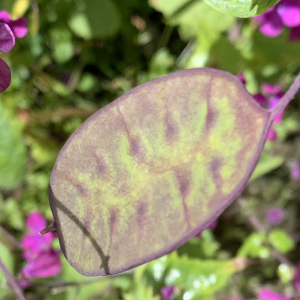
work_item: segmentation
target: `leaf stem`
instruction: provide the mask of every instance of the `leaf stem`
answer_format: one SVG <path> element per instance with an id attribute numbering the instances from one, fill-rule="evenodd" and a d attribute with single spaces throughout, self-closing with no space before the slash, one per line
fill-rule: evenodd
<path id="1" fill-rule="evenodd" d="M 11 235 L 13 234 L 11 234 L 0 225 L 0 235 L 2 234 L 8 241 L 12 246 L 14 246 L 19 249 L 22 249 L 22 245 Z"/>
<path id="2" fill-rule="evenodd" d="M 293 83 L 283 97 L 282 97 L 277 106 L 270 110 L 271 114 L 271 118 L 272 120 L 281 112 L 282 112 L 289 103 L 295 96 L 298 91 L 299 91 L 300 87 L 300 72 Z"/>
<path id="3" fill-rule="evenodd" d="M 0 269 L 1 269 L 3 273 L 10 285 L 12 289 L 13 289 L 19 300 L 26 300 L 26 299 L 21 290 L 18 284 L 12 275 L 6 267 L 3 262 L 0 256 Z"/>

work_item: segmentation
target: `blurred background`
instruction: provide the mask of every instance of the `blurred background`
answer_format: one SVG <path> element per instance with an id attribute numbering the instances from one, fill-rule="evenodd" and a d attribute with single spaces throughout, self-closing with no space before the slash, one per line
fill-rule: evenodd
<path id="1" fill-rule="evenodd" d="M 300 258 L 300 202 L 300 93 L 290 104 L 283 115 L 278 117 L 270 132 L 260 162 L 244 192 L 210 227 L 169 255 L 118 276 L 91 278 L 83 277 L 70 267 L 61 253 L 55 233 L 50 238 L 40 237 L 37 232 L 52 221 L 52 215 L 48 201 L 48 185 L 52 167 L 61 148 L 68 138 L 91 114 L 135 86 L 147 81 L 180 69 L 200 67 L 212 67 L 237 75 L 257 101 L 265 107 L 270 107 L 279 101 L 300 70 L 300 23 L 289 24 L 279 12 L 282 21 L 272 32 L 273 14 L 281 11 L 280 1 L 275 10 L 259 18 L 238 18 L 218 12 L 201 0 L 6 0 L 1 0 L 0 10 L 6 10 L 12 19 L 25 18 L 28 22 L 28 33 L 17 41 L 11 52 L 1 54 L 1 58 L 10 66 L 12 74 L 11 85 L 0 97 L 0 258 L 23 290 L 27 299 L 65 300 L 110 299 L 138 300 L 207 299 L 250 299 L 273 300 L 300 299 L 300 270 L 296 269 Z M 8 285 L 4 275 L 0 270 L 0 299 L 17 299 Z M 32 252 L 36 253 L 35 257 L 29 257 Z"/>

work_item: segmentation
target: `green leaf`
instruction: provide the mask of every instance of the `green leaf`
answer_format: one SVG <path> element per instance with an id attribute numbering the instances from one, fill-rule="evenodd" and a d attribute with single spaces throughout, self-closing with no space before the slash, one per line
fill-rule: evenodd
<path id="1" fill-rule="evenodd" d="M 279 167 L 284 163 L 284 157 L 279 155 L 272 155 L 267 152 L 268 151 L 263 151 L 260 159 L 250 179 L 250 181 L 257 179 Z"/>
<path id="2" fill-rule="evenodd" d="M 249 236 L 247 237 L 238 251 L 237 256 L 240 257 L 262 258 L 266 258 L 269 257 L 270 253 L 270 249 L 269 247 L 265 245 L 267 241 L 266 235 L 263 233 L 254 232 Z"/>
<path id="3" fill-rule="evenodd" d="M 293 240 L 288 236 L 286 232 L 280 229 L 273 229 L 269 234 L 268 239 L 269 241 L 273 246 L 275 248 L 280 252 L 284 254 L 285 254 L 294 249 L 295 247 Z"/>
<path id="4" fill-rule="evenodd" d="M 5 109 L 0 102 L 0 188 L 8 189 L 12 189 L 20 185 L 24 177 L 25 168 L 27 160 L 26 151 L 22 137 L 22 132 L 21 128 L 20 123 L 17 119 L 13 118 Z"/>
<path id="5" fill-rule="evenodd" d="M 14 261 L 12 252 L 3 244 L 0 241 L 0 255 L 1 259 L 8 270 L 9 272 L 13 273 L 14 267 Z M 6 283 L 6 279 L 2 271 L 0 271 L 0 286 L 1 286 Z"/>
<path id="6" fill-rule="evenodd" d="M 98 38 L 102 38 L 111 36 L 117 33 L 120 27 L 121 21 L 120 14 L 116 5 L 114 1 L 110 0 L 85 0 L 84 2 L 85 6 L 83 10 L 75 12 L 71 17 L 69 21 L 69 25 L 72 31 L 77 35 L 85 39 Z"/>
<path id="7" fill-rule="evenodd" d="M 237 17 L 243 18 L 247 18 L 262 14 L 264 12 L 269 8 L 273 6 L 281 0 L 205 0 L 206 3 L 210 5 L 215 9 L 222 13 L 231 15 Z"/>
<path id="8" fill-rule="evenodd" d="M 277 269 L 277 273 L 280 278 L 282 282 L 282 283 L 286 284 L 292 281 L 295 275 L 293 268 L 285 264 L 280 264 Z"/>
<path id="9" fill-rule="evenodd" d="M 208 297 L 223 289 L 232 275 L 236 272 L 239 271 L 246 266 L 242 263 L 239 265 L 238 261 L 234 259 L 232 260 L 221 261 L 213 260 L 206 260 L 192 259 L 185 256 L 177 257 L 179 256 L 174 252 L 168 256 L 167 262 L 168 268 L 165 279 L 165 285 L 173 285 L 184 288 L 183 299 L 198 299 L 204 297 Z"/>

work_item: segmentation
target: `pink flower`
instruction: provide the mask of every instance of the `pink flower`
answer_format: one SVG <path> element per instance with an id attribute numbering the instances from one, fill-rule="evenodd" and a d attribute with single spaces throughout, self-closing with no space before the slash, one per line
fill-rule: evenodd
<path id="1" fill-rule="evenodd" d="M 34 259 L 30 261 L 29 262 L 24 268 L 22 272 L 23 277 L 26 278 L 40 278 L 54 276 L 58 274 L 61 270 L 61 264 L 59 256 L 59 254 L 53 250 L 49 250 L 41 252 L 35 259 Z"/>
<path id="2" fill-rule="evenodd" d="M 0 22 L 7 24 L 11 29 L 14 34 L 17 38 L 22 38 L 26 35 L 28 31 L 28 27 L 27 20 L 24 18 L 20 18 L 16 20 L 11 20 L 9 13 L 6 11 L 0 11 Z"/>
<path id="3" fill-rule="evenodd" d="M 48 233 L 40 236 L 39 232 L 46 227 L 46 221 L 42 215 L 38 212 L 32 212 L 27 218 L 26 223 L 29 233 L 24 236 L 21 242 L 24 250 L 23 252 L 23 256 L 28 262 L 24 268 L 22 272 L 24 278 L 39 277 L 46 277 L 53 276 L 59 273 L 61 269 L 61 264 L 59 254 L 51 248 L 51 243 L 54 237 L 52 233 Z"/>
<path id="4" fill-rule="evenodd" d="M 161 289 L 162 300 L 170 300 L 174 298 L 175 292 L 175 287 L 173 286 L 166 286 Z"/>
<path id="5" fill-rule="evenodd" d="M 284 212 L 281 208 L 277 207 L 273 207 L 269 209 L 267 213 L 266 220 L 268 224 L 273 225 L 278 224 L 282 222 L 285 216 Z"/>
<path id="6" fill-rule="evenodd" d="M 252 18 L 260 24 L 259 29 L 263 35 L 270 37 L 275 37 L 281 34 L 285 26 L 291 28 L 290 35 L 290 41 L 300 41 L 300 0 L 281 0 L 281 1 L 261 15 Z"/>
<path id="7" fill-rule="evenodd" d="M 293 300 L 293 298 L 291 297 L 284 296 L 276 293 L 269 289 L 265 288 L 263 289 L 261 289 L 258 296 L 259 300 Z"/>

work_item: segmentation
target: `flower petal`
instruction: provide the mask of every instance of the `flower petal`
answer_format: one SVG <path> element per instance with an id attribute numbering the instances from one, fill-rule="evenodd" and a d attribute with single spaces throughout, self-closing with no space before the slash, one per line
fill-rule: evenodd
<path id="1" fill-rule="evenodd" d="M 258 103 L 261 105 L 265 105 L 267 103 L 267 99 L 260 93 L 259 93 L 252 95 L 253 97 L 256 101 Z"/>
<path id="2" fill-rule="evenodd" d="M 282 22 L 277 12 L 275 11 L 273 11 L 269 13 L 268 16 L 265 21 L 261 24 L 260 29 L 261 33 L 266 36 L 271 37 L 275 37 L 282 33 L 284 27 Z"/>
<path id="3" fill-rule="evenodd" d="M 15 43 L 15 38 L 13 33 L 11 29 L 7 24 L 0 22 L 0 52 L 6 52 L 10 51 L 13 47 Z"/>
<path id="4" fill-rule="evenodd" d="M 24 18 L 19 18 L 19 19 L 9 22 L 9 26 L 10 26 L 13 32 L 17 38 L 22 38 L 27 34 L 28 30 L 28 24 L 26 19 Z"/>
<path id="5" fill-rule="evenodd" d="M 161 291 L 162 296 L 162 300 L 168 300 L 172 299 L 173 296 L 175 291 L 175 287 L 173 286 L 166 286 L 162 288 Z"/>
<path id="6" fill-rule="evenodd" d="M 0 11 L 0 22 L 9 23 L 11 20 L 10 16 L 8 12 L 4 10 Z"/>
<path id="7" fill-rule="evenodd" d="M 51 244 L 52 238 L 53 240 L 51 233 L 49 234 L 42 235 L 36 234 L 31 234 L 25 235 L 22 239 L 21 243 L 24 250 L 23 256 L 26 260 L 30 260 L 34 259 L 37 255 L 43 251 L 48 250 L 49 250 Z"/>
<path id="8" fill-rule="evenodd" d="M 61 270 L 61 263 L 60 258 L 58 253 L 53 250 L 49 250 L 41 253 L 33 260 L 28 263 L 25 267 L 22 272 L 24 278 L 30 278 L 37 277 L 35 278 L 49 277 L 57 275 Z"/>
<path id="9" fill-rule="evenodd" d="M 265 93 L 266 93 L 270 95 L 275 95 L 280 93 L 284 93 L 283 92 L 280 86 L 276 85 L 274 85 L 265 83 L 261 85 L 262 89 Z"/>
<path id="10" fill-rule="evenodd" d="M 7 89 L 9 87 L 11 80 L 11 72 L 9 67 L 0 57 L 0 93 Z"/>
<path id="11" fill-rule="evenodd" d="M 300 5 L 298 0 L 284 0 L 286 1 L 281 1 L 280 5 L 278 6 L 277 11 L 284 25 L 288 27 L 295 27 L 300 25 Z"/>
<path id="12" fill-rule="evenodd" d="M 269 289 L 265 288 L 266 289 L 261 289 L 258 296 L 259 300 L 293 300 L 293 298 L 291 297 L 284 296 L 276 293 Z"/>
<path id="13" fill-rule="evenodd" d="M 281 208 L 277 207 L 273 207 L 269 209 L 267 213 L 266 220 L 268 224 L 273 225 L 278 224 L 282 222 L 285 216 L 284 212 Z"/>
<path id="14" fill-rule="evenodd" d="M 277 135 L 276 131 L 272 128 L 271 127 L 268 133 L 267 138 L 266 140 L 271 141 L 275 141 L 277 139 Z"/>
<path id="15" fill-rule="evenodd" d="M 300 40 L 300 26 L 296 27 L 291 28 L 289 36 L 289 41 L 294 42 L 299 42 Z"/>
<path id="16" fill-rule="evenodd" d="M 41 213 L 36 211 L 37 212 L 34 212 L 30 213 L 26 220 L 26 225 L 30 232 L 34 233 L 38 233 L 46 227 L 46 221 L 42 214 Z"/>

